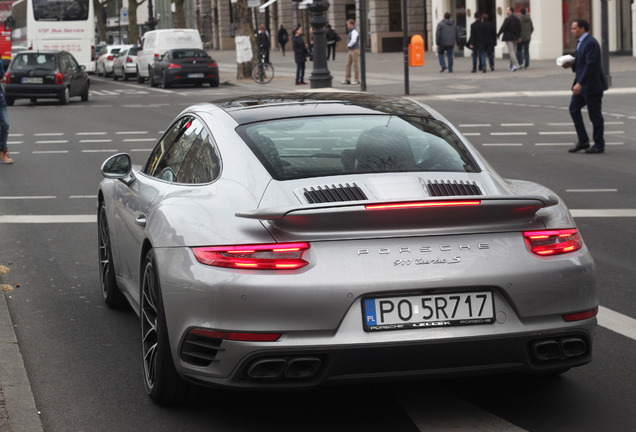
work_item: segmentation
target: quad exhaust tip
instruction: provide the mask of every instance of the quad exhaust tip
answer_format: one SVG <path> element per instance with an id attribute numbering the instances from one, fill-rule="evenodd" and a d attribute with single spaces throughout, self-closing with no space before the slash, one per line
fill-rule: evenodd
<path id="1" fill-rule="evenodd" d="M 575 337 L 567 337 L 569 338 L 555 339 L 551 339 L 532 342 L 531 347 L 534 358 L 540 361 L 547 361 L 564 360 L 588 354 L 588 345 L 583 338 Z"/>
<path id="2" fill-rule="evenodd" d="M 247 376 L 252 379 L 265 380 L 287 380 L 306 379 L 314 377 L 318 372 L 321 366 L 322 362 L 319 358 L 311 357 L 304 357 L 300 358 L 270 358 L 257 360 L 250 364 L 246 372 Z"/>

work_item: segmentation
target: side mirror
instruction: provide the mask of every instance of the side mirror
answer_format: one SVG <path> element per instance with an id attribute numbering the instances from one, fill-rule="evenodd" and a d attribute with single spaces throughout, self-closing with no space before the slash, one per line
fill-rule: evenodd
<path id="1" fill-rule="evenodd" d="M 102 165 L 101 172 L 104 177 L 110 179 L 124 179 L 130 175 L 132 171 L 132 164 L 130 156 L 125 153 L 119 153 L 107 159 Z"/>

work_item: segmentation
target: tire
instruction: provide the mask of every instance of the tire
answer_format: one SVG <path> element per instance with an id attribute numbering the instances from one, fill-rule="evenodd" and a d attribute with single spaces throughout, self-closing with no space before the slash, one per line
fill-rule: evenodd
<path id="1" fill-rule="evenodd" d="M 68 86 L 66 87 L 65 87 L 64 91 L 60 98 L 60 104 L 63 105 L 68 105 L 70 101 L 70 90 Z"/>
<path id="2" fill-rule="evenodd" d="M 102 202 L 99 207 L 98 216 L 98 263 L 100 284 L 104 300 L 108 307 L 115 309 L 122 309 L 127 305 L 127 301 L 124 295 L 118 288 L 113 264 L 109 230 L 104 203 Z"/>
<path id="3" fill-rule="evenodd" d="M 182 379 L 177 373 L 171 353 L 162 298 L 160 283 L 156 269 L 156 263 L 154 257 L 154 251 L 150 250 L 146 256 L 143 267 L 143 273 L 140 308 L 143 372 L 145 389 L 150 398 L 159 405 L 169 405 L 178 404 L 186 400 L 190 385 Z"/>
<path id="4" fill-rule="evenodd" d="M 30 98 L 30 102 L 32 103 L 36 103 L 37 102 L 37 98 Z"/>
<path id="5" fill-rule="evenodd" d="M 117 81 L 119 77 L 118 76 L 116 73 L 115 69 L 113 68 L 112 76 L 114 81 Z"/>
<path id="6" fill-rule="evenodd" d="M 166 89 L 170 87 L 170 85 L 167 80 L 167 77 L 165 71 L 162 74 L 162 76 L 160 84 L 161 88 Z"/>
<path id="7" fill-rule="evenodd" d="M 273 66 L 269 63 L 257 63 L 252 70 L 252 78 L 256 83 L 261 84 L 266 84 L 270 82 L 273 78 L 274 74 L 274 70 Z M 263 71 L 263 75 L 261 77 L 261 70 Z"/>
<path id="8" fill-rule="evenodd" d="M 16 100 L 12 97 L 5 97 L 5 101 L 8 107 L 9 106 L 13 106 L 15 101 Z"/>
<path id="9" fill-rule="evenodd" d="M 210 82 L 210 87 L 218 87 L 219 85 L 219 80 L 217 79 Z"/>
<path id="10" fill-rule="evenodd" d="M 128 74 L 124 72 L 122 78 L 123 81 L 128 81 L 129 79 L 129 78 Z"/>
<path id="11" fill-rule="evenodd" d="M 157 87 L 158 84 L 154 81 L 153 77 L 150 71 L 149 70 L 148 82 L 149 80 L 149 85 L 152 87 Z"/>
<path id="12" fill-rule="evenodd" d="M 89 98 L 89 93 L 90 83 L 87 83 L 85 91 L 81 94 L 81 101 L 83 102 L 87 102 Z"/>
<path id="13" fill-rule="evenodd" d="M 137 83 L 141 84 L 145 82 L 145 79 L 140 75 L 138 67 L 136 70 L 137 74 Z"/>

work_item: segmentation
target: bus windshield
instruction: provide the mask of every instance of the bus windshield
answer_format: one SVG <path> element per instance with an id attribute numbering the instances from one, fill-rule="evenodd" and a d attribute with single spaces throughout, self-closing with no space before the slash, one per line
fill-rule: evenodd
<path id="1" fill-rule="evenodd" d="M 34 17 L 36 21 L 84 21 L 88 19 L 89 13 L 89 0 L 33 0 L 33 7 Z"/>

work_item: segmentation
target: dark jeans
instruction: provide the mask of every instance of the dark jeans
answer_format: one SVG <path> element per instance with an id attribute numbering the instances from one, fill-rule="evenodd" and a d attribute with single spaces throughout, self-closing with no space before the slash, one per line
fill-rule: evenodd
<path id="1" fill-rule="evenodd" d="M 329 60 L 330 56 L 330 52 L 332 56 L 332 60 L 335 60 L 336 49 L 336 45 L 335 43 L 333 44 L 327 44 L 327 60 Z"/>
<path id="2" fill-rule="evenodd" d="M 7 147 L 7 143 L 9 131 L 9 125 L 8 112 L 7 105 L 3 104 L 0 104 L 0 152 L 4 151 Z"/>
<path id="3" fill-rule="evenodd" d="M 477 60 L 479 60 L 479 68 L 480 72 L 483 68 L 486 68 L 486 51 L 483 49 L 473 49 L 472 56 L 472 70 L 475 71 L 477 70 Z"/>
<path id="4" fill-rule="evenodd" d="M 527 68 L 529 65 L 529 47 L 530 41 L 525 42 L 517 42 L 517 51 L 516 55 L 520 68 L 523 64 Z"/>
<path id="5" fill-rule="evenodd" d="M 444 60 L 444 54 L 446 51 L 448 62 L 448 69 L 451 73 L 453 70 L 453 58 L 454 46 L 440 46 L 438 50 L 438 58 L 440 65 L 442 69 L 446 69 L 446 64 Z"/>
<path id="6" fill-rule="evenodd" d="M 593 126 L 593 131 L 594 145 L 600 148 L 604 148 L 605 144 L 604 135 L 604 119 L 602 113 L 602 102 L 603 92 L 598 94 L 586 95 L 581 94 L 572 96 L 569 108 L 570 115 L 573 120 L 579 144 L 585 144 L 589 143 L 589 137 L 586 130 L 581 111 L 582 108 L 587 105 L 588 112 L 590 120 Z"/>
<path id="7" fill-rule="evenodd" d="M 296 79 L 296 83 L 304 81 L 305 65 L 306 62 L 297 62 Z"/>
<path id="8" fill-rule="evenodd" d="M 492 46 L 488 46 L 485 50 L 486 57 L 488 58 L 488 62 L 491 69 L 494 69 L 494 47 Z"/>

